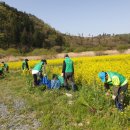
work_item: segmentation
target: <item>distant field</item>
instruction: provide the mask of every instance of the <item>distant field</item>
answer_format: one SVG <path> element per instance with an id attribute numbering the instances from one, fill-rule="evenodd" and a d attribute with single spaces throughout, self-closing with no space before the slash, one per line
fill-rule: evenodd
<path id="1" fill-rule="evenodd" d="M 30 60 L 39 60 L 44 58 L 46 59 L 50 59 L 63 58 L 66 53 L 67 52 L 59 53 L 55 53 L 52 51 L 51 50 L 39 49 L 34 50 L 35 53 L 27 53 L 23 55 L 20 55 L 17 51 L 16 49 L 11 49 L 11 48 L 8 50 L 4 50 L 0 49 L 0 61 L 19 61 L 24 59 L 27 58 Z M 74 52 L 68 52 L 69 56 L 72 57 L 76 57 L 91 56 L 96 56 L 111 55 L 129 54 L 130 54 L 130 49 L 126 49 L 127 50 L 108 50 L 102 51 L 104 50 L 100 51 L 93 51 L 77 52 L 78 53 Z"/>
<path id="2" fill-rule="evenodd" d="M 45 86 L 34 88 L 32 86 L 33 79 L 31 74 L 25 75 L 22 74 L 21 67 L 22 61 L 14 62 L 9 62 L 10 69 L 10 73 L 5 75 L 7 76 L 3 79 L 0 79 L 0 115 L 0 130 L 9 129 L 18 129 L 22 130 L 26 129 L 37 130 L 35 129 L 42 130 L 103 130 L 130 130 L 130 107 L 129 105 L 126 107 L 124 112 L 121 112 L 116 109 L 112 100 L 111 97 L 106 97 L 103 89 L 103 85 L 98 77 L 98 72 L 111 70 L 112 71 L 116 71 L 124 75 L 130 82 L 130 55 L 103 56 L 90 57 L 86 57 L 72 58 L 74 62 L 75 70 L 75 81 L 78 86 L 79 90 L 77 92 L 67 91 L 63 88 L 59 90 L 44 90 Z M 60 74 L 62 66 L 63 59 L 56 59 L 52 60 L 48 60 L 47 70 L 47 74 L 50 79 L 53 73 Z M 29 60 L 30 69 L 39 61 L 35 60 Z M 127 105 L 130 101 L 130 95 L 127 95 Z M 72 95 L 69 97 L 65 94 L 67 93 Z"/>

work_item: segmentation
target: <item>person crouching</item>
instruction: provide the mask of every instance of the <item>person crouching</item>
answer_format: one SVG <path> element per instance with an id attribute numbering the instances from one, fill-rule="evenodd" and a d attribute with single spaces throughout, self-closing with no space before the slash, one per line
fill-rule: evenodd
<path id="1" fill-rule="evenodd" d="M 43 68 L 45 73 L 45 70 L 46 72 L 45 67 L 47 63 L 48 62 L 44 59 L 45 60 L 42 60 L 38 63 L 36 64 L 32 70 L 32 73 L 34 81 L 34 86 L 37 86 L 38 84 L 38 75 L 40 78 L 41 81 L 43 77 L 42 72 Z"/>

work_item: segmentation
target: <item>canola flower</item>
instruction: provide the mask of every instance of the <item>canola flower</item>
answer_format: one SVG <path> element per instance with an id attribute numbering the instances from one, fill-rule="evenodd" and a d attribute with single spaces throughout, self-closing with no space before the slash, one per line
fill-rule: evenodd
<path id="1" fill-rule="evenodd" d="M 98 73 L 101 71 L 113 71 L 118 72 L 122 74 L 128 79 L 128 80 L 130 84 L 130 54 L 126 54 L 124 55 L 103 56 L 87 57 L 85 57 L 72 58 L 72 59 L 74 61 L 75 75 L 75 80 L 77 83 L 84 84 L 88 84 L 90 85 L 96 83 L 100 85 L 102 85 L 101 81 L 100 80 L 98 77 Z M 46 69 L 47 67 L 47 73 L 50 74 L 56 73 L 57 74 L 61 74 L 62 70 L 62 64 L 64 59 L 53 59 L 51 60 L 47 60 L 48 63 Z M 12 69 L 15 70 L 21 69 L 22 61 L 17 61 L 19 62 L 9 62 L 10 70 Z M 40 62 L 39 61 L 33 60 L 28 62 L 30 67 L 30 69 L 32 69 L 36 63 Z"/>

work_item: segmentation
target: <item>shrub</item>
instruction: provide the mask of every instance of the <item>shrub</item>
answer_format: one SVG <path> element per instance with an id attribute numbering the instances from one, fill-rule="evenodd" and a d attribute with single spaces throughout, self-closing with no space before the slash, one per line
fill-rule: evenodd
<path id="1" fill-rule="evenodd" d="M 15 55 L 13 56 L 19 55 L 19 54 L 18 50 L 13 48 L 10 48 L 4 52 L 6 53 L 4 54 L 9 55 Z"/>
<path id="2" fill-rule="evenodd" d="M 28 53 L 28 55 L 36 56 L 37 55 L 44 55 L 48 53 L 48 50 L 46 49 L 41 48 L 43 49 L 37 49 L 39 48 L 33 50 L 33 51 Z"/>

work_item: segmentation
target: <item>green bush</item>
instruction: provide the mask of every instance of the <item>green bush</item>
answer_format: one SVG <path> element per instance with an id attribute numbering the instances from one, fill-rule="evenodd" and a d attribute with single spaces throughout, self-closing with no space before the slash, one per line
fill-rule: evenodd
<path id="1" fill-rule="evenodd" d="M 32 51 L 26 54 L 34 56 L 39 55 L 45 55 L 49 52 L 48 51 L 47 49 L 40 48 L 42 49 L 36 48 L 38 49 L 35 49 Z"/>
<path id="2" fill-rule="evenodd" d="M 75 52 L 81 52 L 86 51 L 86 47 L 84 46 L 79 46 L 75 48 L 74 51 Z"/>
<path id="3" fill-rule="evenodd" d="M 14 48 L 10 48 L 6 50 L 5 53 L 7 55 L 14 55 L 15 56 L 20 55 L 17 49 Z"/>
<path id="4" fill-rule="evenodd" d="M 5 51 L 4 50 L 0 48 L 0 58 L 4 57 L 5 55 Z"/>
<path id="5" fill-rule="evenodd" d="M 120 50 L 125 50 L 129 48 L 130 48 L 130 45 L 121 44 L 117 46 L 117 50 L 122 51 Z"/>

